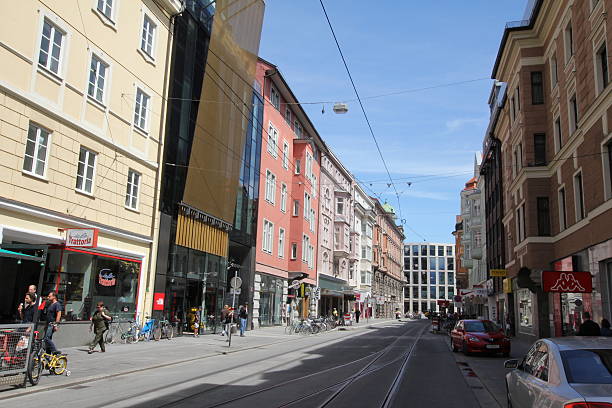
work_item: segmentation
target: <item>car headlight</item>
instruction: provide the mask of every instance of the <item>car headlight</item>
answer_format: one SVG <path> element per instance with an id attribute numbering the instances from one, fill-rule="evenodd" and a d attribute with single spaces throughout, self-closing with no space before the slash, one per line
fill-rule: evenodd
<path id="1" fill-rule="evenodd" d="M 471 336 L 467 336 L 467 340 L 473 342 L 478 342 L 480 341 L 477 337 Z"/>

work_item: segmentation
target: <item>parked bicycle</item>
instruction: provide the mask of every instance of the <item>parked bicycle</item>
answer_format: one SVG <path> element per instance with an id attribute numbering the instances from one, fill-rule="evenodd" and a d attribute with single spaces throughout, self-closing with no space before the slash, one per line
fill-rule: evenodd
<path id="1" fill-rule="evenodd" d="M 174 337 L 175 333 L 175 324 L 171 323 L 166 319 L 156 321 L 155 327 L 153 331 L 153 338 L 157 341 L 163 338 L 170 340 Z"/>

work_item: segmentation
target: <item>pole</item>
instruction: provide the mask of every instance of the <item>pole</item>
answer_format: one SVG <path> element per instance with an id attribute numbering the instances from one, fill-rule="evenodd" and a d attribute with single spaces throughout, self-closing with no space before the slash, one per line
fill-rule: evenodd
<path id="1" fill-rule="evenodd" d="M 236 292 L 237 288 L 232 288 L 233 293 L 232 300 L 232 310 L 234 314 L 230 322 L 229 330 L 228 335 L 229 336 L 228 341 L 228 348 L 231 348 L 232 330 L 233 325 L 233 321 L 235 317 L 235 306 Z M 236 268 L 234 278 L 238 277 L 238 268 L 237 270 Z"/>

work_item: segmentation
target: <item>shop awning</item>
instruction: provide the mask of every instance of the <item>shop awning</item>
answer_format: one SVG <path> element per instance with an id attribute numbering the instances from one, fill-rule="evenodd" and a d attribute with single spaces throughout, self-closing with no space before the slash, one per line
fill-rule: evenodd
<path id="1" fill-rule="evenodd" d="M 44 261 L 44 258 L 25 254 L 8 250 L 0 248 L 0 257 L 7 257 L 16 259 L 29 260 L 33 261 L 40 262 Z"/>

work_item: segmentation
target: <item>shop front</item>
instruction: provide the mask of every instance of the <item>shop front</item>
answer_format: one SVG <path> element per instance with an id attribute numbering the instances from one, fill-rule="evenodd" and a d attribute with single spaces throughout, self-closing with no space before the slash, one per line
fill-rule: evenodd
<path id="1" fill-rule="evenodd" d="M 286 313 L 286 301 L 283 296 L 286 280 L 282 278 L 266 274 L 256 274 L 256 282 L 259 282 L 259 315 L 258 322 L 260 327 L 268 326 L 283 325 L 283 317 Z M 285 307 L 285 313 L 283 310 Z"/>
<path id="2" fill-rule="evenodd" d="M 326 275 L 320 274 L 319 277 L 319 285 L 321 296 L 319 304 L 319 316 L 331 316 L 334 309 L 337 309 L 339 315 L 349 311 L 348 306 L 348 296 L 345 302 L 345 293 L 353 293 L 353 291 L 347 284 L 345 280 Z"/>

